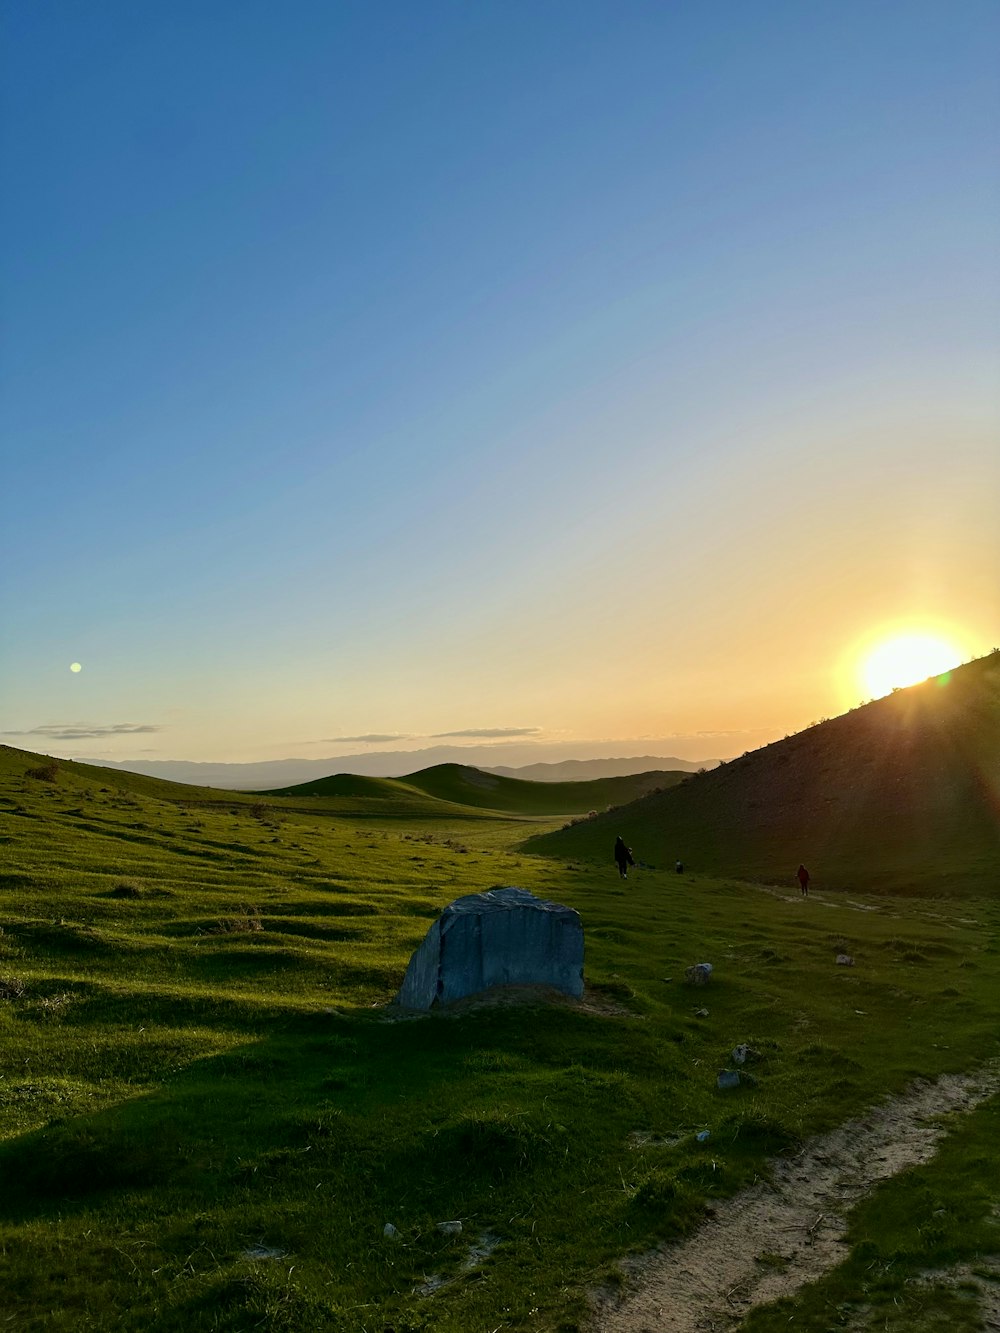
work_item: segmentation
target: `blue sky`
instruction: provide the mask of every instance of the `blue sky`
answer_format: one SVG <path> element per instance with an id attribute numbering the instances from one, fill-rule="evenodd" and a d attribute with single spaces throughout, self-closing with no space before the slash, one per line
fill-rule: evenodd
<path id="1" fill-rule="evenodd" d="M 66 740 L 65 753 L 238 760 L 307 751 L 324 737 L 530 727 L 551 741 L 668 738 L 708 732 L 765 739 L 856 701 L 851 652 L 899 624 L 940 630 L 966 655 L 993 647 L 1000 618 L 1000 472 L 998 324 L 1000 305 L 1000 11 L 995 4 L 195 4 L 43 3 L 10 6 L 4 45 L 2 426 L 6 461 L 1 725 L 11 738 L 68 723 L 103 734 Z M 108 738 L 106 727 L 156 727 Z"/>

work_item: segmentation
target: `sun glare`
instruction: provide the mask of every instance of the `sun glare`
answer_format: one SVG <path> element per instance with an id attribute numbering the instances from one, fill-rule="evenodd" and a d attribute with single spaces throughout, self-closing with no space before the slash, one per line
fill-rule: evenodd
<path id="1" fill-rule="evenodd" d="M 943 639 L 928 634 L 909 634 L 893 638 L 881 644 L 865 657 L 861 670 L 861 676 L 869 697 L 878 698 L 890 693 L 893 689 L 905 687 L 950 670 L 962 661 L 961 651 Z"/>

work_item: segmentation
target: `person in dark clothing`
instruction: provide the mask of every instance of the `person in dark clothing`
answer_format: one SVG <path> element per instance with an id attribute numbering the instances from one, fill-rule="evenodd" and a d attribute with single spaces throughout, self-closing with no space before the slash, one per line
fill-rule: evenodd
<path id="1" fill-rule="evenodd" d="M 620 876 L 623 880 L 627 878 L 627 867 L 635 865 L 631 849 L 625 845 L 623 838 L 619 835 L 616 839 L 614 850 L 614 859 L 618 866 Z"/>
<path id="2" fill-rule="evenodd" d="M 797 872 L 797 876 L 800 886 L 802 896 L 808 896 L 808 889 L 810 878 L 809 872 L 803 864 L 800 864 Z"/>
<path id="3" fill-rule="evenodd" d="M 683 862 L 678 859 L 675 864 L 675 873 L 682 874 L 684 869 Z"/>

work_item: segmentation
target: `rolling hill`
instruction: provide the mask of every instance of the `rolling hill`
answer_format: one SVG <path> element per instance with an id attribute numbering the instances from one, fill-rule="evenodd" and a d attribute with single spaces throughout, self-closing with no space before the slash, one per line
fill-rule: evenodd
<path id="1" fill-rule="evenodd" d="M 202 787 L 71 760 L 61 760 L 4 745 L 0 747 L 0 777 L 15 778 L 52 771 L 47 787 L 88 799 L 102 790 L 179 805 L 226 808 L 273 804 L 275 809 L 346 815 L 435 819 L 478 819 L 486 812 L 532 817 L 579 815 L 628 803 L 646 794 L 682 781 L 684 772 L 655 772 L 584 782 L 544 783 L 505 778 L 458 764 L 438 765 L 399 779 L 340 773 L 292 786 L 255 792 Z"/>
<path id="2" fill-rule="evenodd" d="M 600 862 L 525 855 L 522 838 L 567 817 L 506 813 L 445 798 L 531 803 L 553 793 L 466 770 L 431 770 L 394 783 L 339 774 L 323 794 L 256 795 L 190 787 L 0 747 L 0 1211 L 4 1312 L 20 1329 L 213 1333 L 246 1329 L 349 1333 L 361 1328 L 459 1333 L 497 1328 L 565 1333 L 595 1326 L 589 1301 L 596 1280 L 622 1289 L 621 1258 L 691 1232 L 729 1196 L 757 1185 L 772 1158 L 902 1093 L 915 1077 L 961 1076 L 995 1051 L 998 902 L 983 894 L 952 905 L 860 895 L 822 901 L 748 890 L 738 879 L 643 869 L 621 886 L 600 836 Z M 900 1327 L 922 1274 L 993 1253 L 998 1132 L 996 1102 L 955 1125 L 934 1177 L 903 1172 L 866 1198 L 850 1259 L 800 1297 L 754 1315 L 756 1330 L 830 1329 L 830 1313 L 863 1298 L 875 1323 Z M 550 1003 L 530 994 L 406 1020 L 391 1006 L 411 954 L 448 901 L 508 883 L 578 909 L 586 928 L 586 997 Z M 987 777 L 996 734 L 979 715 L 983 685 L 965 690 L 970 719 L 952 730 Z M 650 804 L 711 789 L 710 773 L 578 827 L 614 829 Z M 745 1088 L 719 1090 L 716 1072 L 736 1043 L 752 1043 L 754 1070 Z M 953 1303 L 904 1322 L 908 1330 L 972 1328 Z M 716 964 L 708 1006 L 680 980 L 693 960 Z M 842 746 L 830 749 L 837 774 L 858 756 Z M 858 965 L 835 966 L 844 947 Z"/>
<path id="3" fill-rule="evenodd" d="M 818 887 L 935 893 L 963 888 L 984 890 L 1000 886 L 1000 651 L 866 705 L 682 782 L 671 790 L 647 796 L 623 810 L 530 841 L 529 851 L 566 857 L 610 858 L 613 841 L 619 831 L 644 861 L 664 866 L 680 858 L 688 869 L 790 884 L 800 860 L 808 866 Z"/>
<path id="4" fill-rule="evenodd" d="M 543 745 L 537 742 L 521 745 L 507 742 L 478 745 L 441 745 L 415 750 L 360 753 L 307 759 L 299 757 L 247 762 L 229 762 L 147 759 L 138 755 L 123 761 L 81 755 L 80 762 L 119 771 L 126 771 L 181 783 L 227 790 L 277 790 L 323 779 L 333 771 L 369 777 L 401 777 L 407 773 L 444 764 L 456 764 L 528 780 L 559 782 L 631 775 L 651 771 L 694 771 L 717 760 L 691 761 L 659 754 L 636 757 L 600 757 L 601 751 L 609 748 L 609 742 L 594 742 L 597 757 L 562 759 L 552 762 L 533 762 L 532 755 L 561 756 L 567 749 L 579 750 L 584 742 Z M 506 757 L 509 764 L 493 767 L 497 758 Z M 528 765 L 524 772 L 516 765 L 520 763 Z"/>
<path id="5" fill-rule="evenodd" d="M 199 786 L 143 775 L 121 768 L 113 769 L 72 760 L 58 759 L 0 744 L 0 782 L 27 778 L 36 780 L 39 790 L 87 801 L 103 794 L 112 794 L 124 799 L 145 799 L 183 808 L 230 810 L 235 814 L 255 810 L 266 818 L 269 811 L 364 816 L 457 820 L 481 818 L 481 811 L 472 807 L 464 809 L 399 781 L 344 774 L 276 792 L 230 791 L 214 787 Z"/>
<path id="6" fill-rule="evenodd" d="M 373 778 L 347 774 L 339 774 L 266 793 L 275 796 L 343 797 L 360 796 L 388 801 L 418 794 L 454 805 L 521 815 L 575 815 L 631 802 L 653 791 L 674 785 L 684 779 L 685 773 L 660 771 L 582 782 L 536 782 L 502 776 L 464 765 L 450 763 L 433 766 L 399 779 Z"/>

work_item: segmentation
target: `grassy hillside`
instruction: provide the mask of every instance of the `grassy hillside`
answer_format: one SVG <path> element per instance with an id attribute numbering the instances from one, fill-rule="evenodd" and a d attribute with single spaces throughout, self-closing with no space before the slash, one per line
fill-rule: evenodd
<path id="1" fill-rule="evenodd" d="M 929 901 L 866 907 L 785 900 L 725 879 L 636 871 L 622 887 L 612 867 L 527 856 L 517 846 L 540 817 L 468 811 L 425 797 L 434 819 L 367 795 L 259 799 L 185 787 L 0 749 L 0 1285 L 5 1319 L 23 1330 L 312 1333 L 491 1333 L 495 1329 L 569 1333 L 584 1327 L 587 1289 L 618 1280 L 618 1257 L 694 1226 L 714 1200 L 766 1173 L 765 1159 L 920 1076 L 964 1068 L 996 1052 L 997 913 L 991 900 L 968 901 L 959 915 Z M 578 908 L 585 924 L 587 994 L 583 1004 L 500 1004 L 407 1020 L 386 1007 L 430 921 L 455 896 L 510 882 Z M 911 1309 L 907 1277 L 935 1251 L 908 1211 L 899 1225 L 911 1225 L 869 1302 L 873 1319 L 908 1314 L 907 1333 L 939 1327 Z M 925 1210 L 937 1216 L 954 1194 L 981 1199 L 961 1181 L 996 1179 L 999 1152 L 985 1130 Z M 741 1040 L 760 1051 L 752 1086 L 718 1092 L 714 1074 Z M 683 967 L 707 957 L 717 969 L 707 992 L 682 985 Z M 365 815 L 338 814 L 327 802 L 364 800 Z M 857 959 L 851 970 L 833 963 L 844 948 Z M 437 1227 L 460 1219 L 459 1236 Z"/>
<path id="2" fill-rule="evenodd" d="M 666 866 L 681 858 L 687 868 L 791 884 L 800 860 L 811 870 L 816 885 L 839 889 L 937 892 L 995 889 L 1000 877 L 1000 653 L 994 653 L 941 677 L 891 695 L 683 782 L 672 790 L 640 800 L 625 810 L 537 839 L 530 847 L 541 854 L 608 861 L 615 835 L 620 832 L 645 861 Z"/>
<path id="3" fill-rule="evenodd" d="M 232 792 L 213 787 L 200 787 L 69 760 L 57 760 L 0 744 L 0 781 L 28 773 L 50 772 L 50 781 L 38 775 L 33 780 L 35 792 L 75 794 L 87 800 L 102 794 L 163 802 L 167 805 L 202 810 L 231 811 L 234 816 L 252 812 L 265 823 L 272 814 L 278 816 L 296 811 L 310 815 L 337 814 L 345 816 L 432 820 L 445 818 L 452 822 L 483 818 L 476 806 L 463 807 L 441 799 L 403 781 L 344 774 L 290 788 L 264 792 Z"/>
<path id="4" fill-rule="evenodd" d="M 654 772 L 583 782 L 541 783 L 506 777 L 459 764 L 441 764 L 398 779 L 379 779 L 340 774 L 276 791 L 273 795 L 326 797 L 341 796 L 363 796 L 385 800 L 412 799 L 418 793 L 454 805 L 525 815 L 576 815 L 630 802 L 647 793 L 676 784 L 685 774 L 678 772 Z"/>
<path id="5" fill-rule="evenodd" d="M 406 783 L 440 799 L 463 805 L 521 814 L 548 815 L 574 815 L 604 810 L 609 806 L 629 803 L 650 792 L 673 786 L 683 778 L 684 773 L 655 771 L 625 776 L 578 782 L 545 783 L 506 777 L 462 765 L 448 764 L 425 769 L 403 779 Z"/>
<path id="6" fill-rule="evenodd" d="M 392 816 L 411 817 L 462 817 L 463 811 L 450 802 L 445 805 L 441 800 L 400 779 L 370 777 L 352 774 L 337 774 L 289 787 L 255 793 L 265 800 L 275 800 L 279 808 L 293 807 L 342 814 L 371 812 L 380 818 Z"/>

